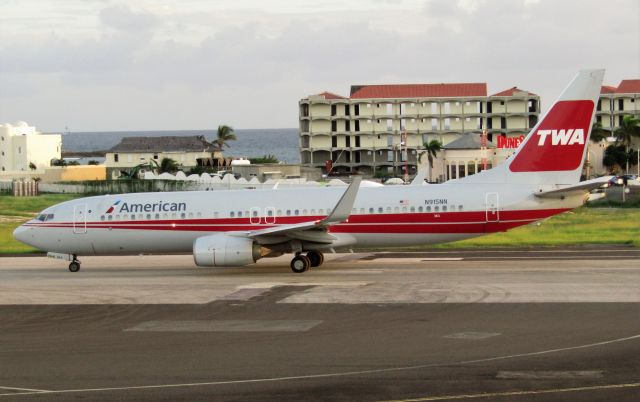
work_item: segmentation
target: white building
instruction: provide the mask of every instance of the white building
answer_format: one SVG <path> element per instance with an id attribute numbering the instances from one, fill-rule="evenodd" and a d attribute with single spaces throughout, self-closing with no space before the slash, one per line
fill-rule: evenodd
<path id="1" fill-rule="evenodd" d="M 495 143 L 491 163 L 500 162 L 510 155 L 530 128 L 536 124 L 540 109 L 540 100 L 537 95 L 514 87 L 491 95 L 487 94 L 487 83 L 451 83 L 447 84 L 417 84 L 353 85 L 348 98 L 328 92 L 309 96 L 299 101 L 300 141 L 301 162 L 304 166 L 317 167 L 330 167 L 333 172 L 359 172 L 367 175 L 378 174 L 398 174 L 406 167 L 411 175 L 417 171 L 419 153 L 425 148 L 423 144 L 435 139 L 446 145 L 464 136 L 478 136 L 486 129 L 489 141 Z M 453 160 L 454 168 L 442 163 L 444 154 L 440 154 L 437 162 L 434 166 L 433 180 L 444 181 L 450 179 L 453 168 L 458 178 L 467 173 L 468 160 Z M 402 149 L 405 145 L 408 149 L 405 154 Z"/>
<path id="2" fill-rule="evenodd" d="M 61 159 L 61 154 L 62 138 L 60 134 L 52 134 L 44 135 L 31 126 L 24 122 L 18 122 L 13 125 L 9 124 L 0 124 L 0 171 L 26 171 L 30 170 L 30 164 L 34 164 L 37 169 L 42 169 L 51 165 L 51 159 Z"/>

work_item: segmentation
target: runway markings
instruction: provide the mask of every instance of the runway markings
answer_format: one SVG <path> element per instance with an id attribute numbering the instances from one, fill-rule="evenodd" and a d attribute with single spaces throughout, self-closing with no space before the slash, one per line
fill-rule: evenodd
<path id="1" fill-rule="evenodd" d="M 580 387 L 562 388 L 536 390 L 522 391 L 514 391 L 472 394 L 445 395 L 407 399 L 389 400 L 384 402 L 417 402 L 436 401 L 451 400 L 474 399 L 496 397 L 500 397 L 534 395 L 560 393 L 592 391 L 612 389 L 631 388 L 636 388 L 640 387 L 640 383 L 625 383 L 621 384 L 612 384 Z"/>
<path id="2" fill-rule="evenodd" d="M 135 326 L 124 330 L 126 332 L 305 332 L 322 323 L 322 320 L 192 320 L 176 321 L 168 320 L 166 321 L 149 321 L 143 322 Z"/>
<path id="3" fill-rule="evenodd" d="M 0 386 L 0 389 L 4 390 L 8 390 L 23 391 L 39 393 L 44 392 L 50 392 L 49 390 L 45 390 L 26 388 L 20 388 L 14 387 Z M 19 393 L 13 393 L 11 394 L 6 394 L 9 395 L 16 395 Z M 6 395 L 4 394 L 0 394 L 1 395 Z"/>
<path id="4" fill-rule="evenodd" d="M 461 332 L 459 333 L 455 333 L 443 336 L 443 338 L 456 339 L 462 339 L 479 340 L 497 336 L 501 335 L 501 333 L 479 332 Z"/>
<path id="5" fill-rule="evenodd" d="M 496 376 L 497 379 L 504 379 L 508 380 L 515 379 L 573 379 L 596 378 L 603 378 L 603 371 L 599 370 L 581 370 L 579 371 L 499 371 Z"/>
<path id="6" fill-rule="evenodd" d="M 41 390 L 16 393 L 10 393 L 0 394 L 0 397 L 7 396 L 43 394 L 55 394 L 86 393 L 171 388 L 180 388 L 239 384 L 250 384 L 329 378 L 343 377 L 370 374 L 377 374 L 456 365 L 464 365 L 511 359 L 522 357 L 528 357 L 586 348 L 590 348 L 633 340 L 640 339 L 640 334 L 632 336 L 570 347 L 560 348 L 533 352 L 454 362 L 432 363 L 419 365 L 344 372 L 312 374 L 308 375 L 277 377 L 272 377 L 252 379 L 190 383 L 113 387 L 57 390 Z M 629 383 L 586 387 L 531 391 L 516 391 L 516 393 L 506 393 L 436 396 L 410 400 L 403 400 L 409 402 L 436 400 L 482 398 L 482 397 L 520 395 L 580 391 L 603 389 L 640 387 L 640 383 Z"/>
<path id="7" fill-rule="evenodd" d="M 440 257 L 442 258 L 434 257 L 432 258 L 428 258 L 422 259 L 423 262 L 432 261 L 461 261 L 465 259 L 461 257 L 457 258 L 448 258 Z"/>

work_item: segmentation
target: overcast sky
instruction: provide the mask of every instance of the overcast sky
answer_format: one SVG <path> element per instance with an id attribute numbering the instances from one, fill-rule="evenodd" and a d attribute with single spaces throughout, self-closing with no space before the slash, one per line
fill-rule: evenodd
<path id="1" fill-rule="evenodd" d="M 0 0 L 0 123 L 25 120 L 42 131 L 74 131 L 207 129 L 225 123 L 237 128 L 298 127 L 298 99 L 326 90 L 347 96 L 351 84 L 463 82 L 487 82 L 491 93 L 515 86 L 540 94 L 544 108 L 550 104 L 580 67 L 606 67 L 605 84 L 616 85 L 624 78 L 640 78 L 640 1 L 634 0 L 587 1 L 583 0 L 431 0 L 267 1 L 143 0 Z"/>

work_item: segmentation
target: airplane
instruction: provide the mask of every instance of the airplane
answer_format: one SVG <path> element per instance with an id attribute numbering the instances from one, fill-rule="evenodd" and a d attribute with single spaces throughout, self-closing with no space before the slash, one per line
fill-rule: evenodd
<path id="1" fill-rule="evenodd" d="M 545 115 L 530 132 L 514 153 L 502 164 L 476 174 L 435 185 L 381 186 L 363 186 L 357 175 L 346 189 L 339 187 L 136 193 L 88 197 L 65 202 L 49 207 L 14 231 L 16 240 L 49 252 L 52 257 L 70 261 L 69 270 L 76 273 L 80 268 L 78 256 L 181 252 L 192 252 L 196 265 L 210 267 L 237 267 L 249 265 L 261 258 L 293 253 L 290 269 L 298 274 L 323 264 L 324 252 L 340 247 L 411 246 L 455 241 L 507 230 L 551 217 L 583 205 L 592 189 L 605 185 L 610 177 L 579 182 L 604 70 L 581 70 Z"/>

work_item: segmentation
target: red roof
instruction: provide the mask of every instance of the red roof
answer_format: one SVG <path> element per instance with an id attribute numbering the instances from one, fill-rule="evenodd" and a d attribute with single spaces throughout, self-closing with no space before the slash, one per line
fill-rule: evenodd
<path id="1" fill-rule="evenodd" d="M 607 94 L 614 93 L 618 90 L 617 89 L 616 87 L 603 85 L 601 88 L 601 94 Z"/>
<path id="2" fill-rule="evenodd" d="M 317 95 L 318 96 L 322 96 L 326 99 L 346 99 L 348 98 L 329 92 L 325 91 Z"/>
<path id="3" fill-rule="evenodd" d="M 354 99 L 387 98 L 409 98 L 432 97 L 463 97 L 486 96 L 487 92 L 487 88 L 486 83 L 442 83 L 438 84 L 409 84 L 387 85 L 355 85 L 351 87 L 351 93 L 350 98 Z"/>
<path id="4" fill-rule="evenodd" d="M 616 93 L 640 93 L 640 79 L 634 79 L 632 80 L 623 80 L 619 85 L 616 91 Z"/>
<path id="5" fill-rule="evenodd" d="M 515 86 L 513 87 L 508 89 L 497 93 L 490 96 L 499 96 L 497 97 L 504 96 L 514 96 L 515 92 L 522 92 L 526 94 L 528 95 L 526 96 L 537 96 L 536 94 L 526 91 L 520 89 Z"/>

